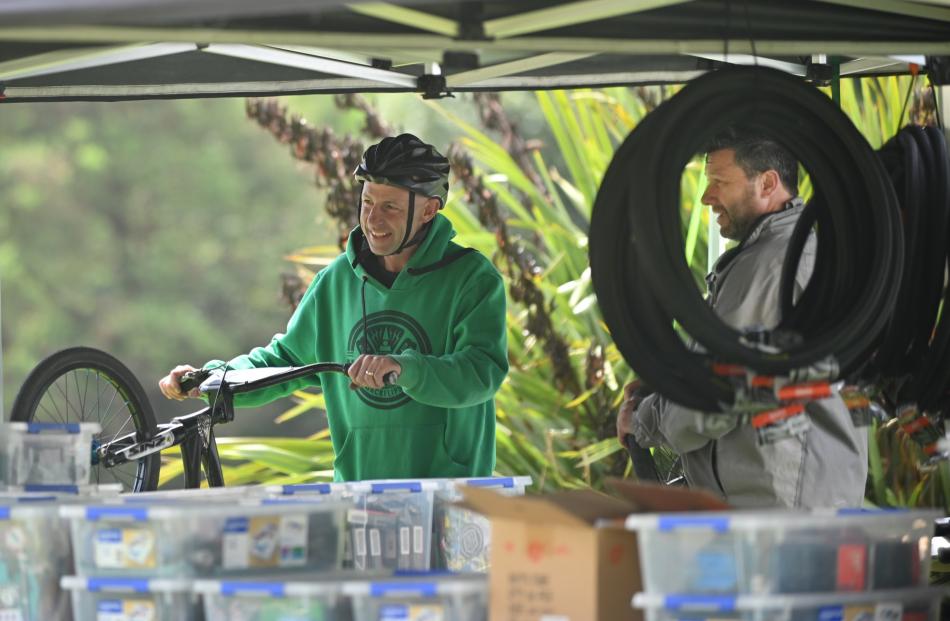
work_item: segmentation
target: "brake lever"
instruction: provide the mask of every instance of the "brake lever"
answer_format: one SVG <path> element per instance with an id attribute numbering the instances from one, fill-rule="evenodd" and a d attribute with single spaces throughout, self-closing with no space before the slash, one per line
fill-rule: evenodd
<path id="1" fill-rule="evenodd" d="M 193 389 L 199 387 L 211 374 L 211 370 L 201 369 L 184 373 L 179 379 L 179 386 L 180 392 L 187 394 Z"/>

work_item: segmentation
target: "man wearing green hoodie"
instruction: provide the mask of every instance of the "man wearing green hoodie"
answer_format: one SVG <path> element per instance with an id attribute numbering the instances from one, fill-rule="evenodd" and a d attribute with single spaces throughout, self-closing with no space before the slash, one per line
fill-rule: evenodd
<path id="1" fill-rule="evenodd" d="M 491 476 L 495 461 L 495 429 L 494 396 L 508 370 L 504 287 L 500 275 L 483 255 L 450 241 L 456 235 L 448 219 L 439 213 L 447 198 L 449 163 L 435 148 L 408 134 L 387 138 L 367 150 L 354 175 L 362 184 L 359 226 L 351 232 L 345 252 L 316 276 L 283 333 L 275 335 L 271 343 L 229 361 L 227 369 L 296 366 L 317 362 L 352 362 L 348 377 L 327 373 L 236 396 L 235 406 L 253 406 L 269 402 L 306 386 L 322 387 L 335 455 L 334 467 L 336 480 Z M 180 364 L 159 382 L 166 398 L 184 399 L 179 384 L 180 376 L 194 367 Z M 212 360 L 205 368 L 223 364 Z"/>

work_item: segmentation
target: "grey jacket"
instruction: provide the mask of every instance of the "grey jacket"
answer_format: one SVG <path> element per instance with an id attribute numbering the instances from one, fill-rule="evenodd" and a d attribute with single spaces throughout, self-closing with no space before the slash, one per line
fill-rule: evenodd
<path id="1" fill-rule="evenodd" d="M 728 414 L 707 415 L 678 405 L 655 393 L 642 401 L 634 417 L 633 434 L 641 447 L 668 445 L 681 457 L 689 486 L 711 490 L 736 507 L 834 507 L 861 506 L 867 473 L 867 428 L 856 428 L 843 401 L 837 396 L 806 404 L 810 426 L 804 434 L 786 437 L 771 444 L 760 445 L 750 424 L 737 424 L 736 417 Z M 780 319 L 779 294 L 782 263 L 792 231 L 804 207 L 796 198 L 787 209 L 764 217 L 739 247 L 723 255 L 707 278 L 710 303 L 724 322 L 736 329 L 776 327 Z M 814 268 L 816 240 L 813 234 L 806 244 L 796 278 L 796 295 L 802 292 Z"/>

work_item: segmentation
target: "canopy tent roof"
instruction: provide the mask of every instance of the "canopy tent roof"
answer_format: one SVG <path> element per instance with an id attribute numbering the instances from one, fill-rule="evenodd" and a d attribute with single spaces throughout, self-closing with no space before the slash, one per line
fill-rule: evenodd
<path id="1" fill-rule="evenodd" d="M 950 0 L 620 0 L 444 0 L 356 3 L 331 0 L 91 0 L 0 0 L 0 83 L 6 103 L 46 100 L 95 100 L 352 92 L 420 92 L 430 97 L 461 91 L 561 88 L 600 85 L 684 82 L 726 61 L 774 66 L 801 75 L 828 56 L 843 75 L 902 73 L 925 62 L 925 56 L 950 56 Z"/>

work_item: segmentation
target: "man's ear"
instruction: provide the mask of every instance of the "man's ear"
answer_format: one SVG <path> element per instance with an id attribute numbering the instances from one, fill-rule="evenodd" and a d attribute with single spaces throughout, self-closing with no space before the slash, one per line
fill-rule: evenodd
<path id="1" fill-rule="evenodd" d="M 439 210 L 441 203 L 439 199 L 434 197 L 428 197 L 424 206 L 423 215 L 423 222 L 427 223 L 433 219 Z"/>
<path id="2" fill-rule="evenodd" d="M 760 174 L 758 181 L 759 189 L 760 193 L 763 198 L 768 198 L 778 190 L 781 186 L 781 180 L 777 172 L 777 171 L 769 169 Z"/>

